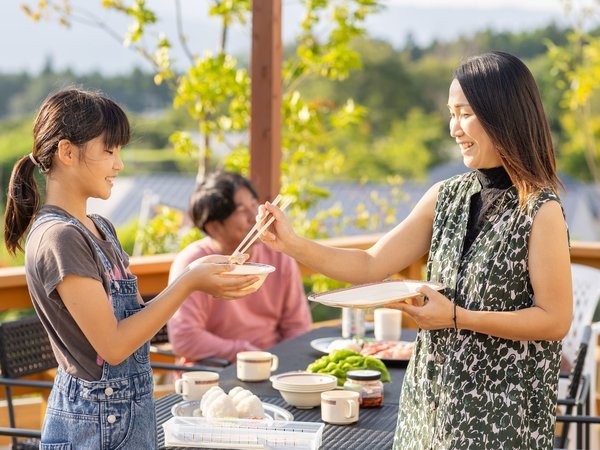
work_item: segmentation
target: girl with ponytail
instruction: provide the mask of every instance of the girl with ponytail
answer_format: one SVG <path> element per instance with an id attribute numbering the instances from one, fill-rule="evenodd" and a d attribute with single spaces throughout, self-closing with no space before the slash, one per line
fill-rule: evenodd
<path id="1" fill-rule="evenodd" d="M 121 147 L 128 143 L 130 136 L 129 122 L 123 110 L 114 102 L 98 93 L 68 88 L 49 96 L 40 108 L 33 127 L 34 143 L 32 152 L 24 156 L 15 164 L 10 180 L 5 219 L 5 244 L 12 254 L 24 247 L 27 283 L 35 310 L 49 335 L 59 367 L 49 399 L 42 433 L 41 448 L 57 450 L 75 447 L 104 449 L 123 448 L 156 448 L 156 432 L 152 374 L 149 363 L 149 341 L 193 291 L 202 290 L 218 298 L 235 299 L 248 295 L 248 288 L 258 279 L 254 276 L 224 277 L 219 274 L 230 269 L 229 265 L 213 263 L 228 260 L 225 256 L 211 255 L 190 266 L 176 281 L 150 302 L 144 304 L 138 291 L 136 278 L 128 270 L 129 261 L 117 238 L 113 225 L 106 218 L 86 213 L 86 202 L 89 197 L 109 199 L 115 179 L 124 166 L 121 157 Z M 45 193 L 43 201 L 34 176 L 36 169 L 45 180 Z"/>

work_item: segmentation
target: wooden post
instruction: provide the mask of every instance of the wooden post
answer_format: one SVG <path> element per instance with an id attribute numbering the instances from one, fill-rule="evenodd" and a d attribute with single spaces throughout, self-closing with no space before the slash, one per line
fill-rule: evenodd
<path id="1" fill-rule="evenodd" d="M 282 68 L 281 19 L 281 0 L 253 0 L 252 23 L 251 89 L 250 161 L 250 178 L 257 190 L 261 201 L 271 200 L 280 192 L 281 130 L 281 104 L 282 96 L 281 75 Z"/>

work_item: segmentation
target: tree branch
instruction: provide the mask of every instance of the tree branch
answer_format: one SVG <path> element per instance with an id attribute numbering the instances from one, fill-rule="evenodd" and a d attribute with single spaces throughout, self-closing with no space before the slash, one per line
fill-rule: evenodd
<path id="1" fill-rule="evenodd" d="M 194 55 L 189 48 L 187 44 L 187 39 L 183 31 L 183 26 L 181 14 L 182 10 L 181 7 L 180 0 L 175 0 L 176 23 L 178 38 L 184 52 L 192 65 L 196 64 L 195 63 L 195 59 Z"/>

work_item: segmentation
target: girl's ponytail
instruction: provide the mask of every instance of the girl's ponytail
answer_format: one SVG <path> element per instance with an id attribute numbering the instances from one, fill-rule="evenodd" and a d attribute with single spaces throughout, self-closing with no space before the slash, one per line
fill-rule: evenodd
<path id="1" fill-rule="evenodd" d="M 21 241 L 33 218 L 40 206 L 40 197 L 39 190 L 34 175 L 36 164 L 32 154 L 30 154 L 20 159 L 14 166 L 9 183 L 5 215 L 4 234 L 5 244 L 10 254 L 15 254 L 17 250 L 22 250 Z"/>

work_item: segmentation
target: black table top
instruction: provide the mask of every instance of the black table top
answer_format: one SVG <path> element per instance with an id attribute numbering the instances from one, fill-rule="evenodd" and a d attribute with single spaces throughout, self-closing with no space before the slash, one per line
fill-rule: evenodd
<path id="1" fill-rule="evenodd" d="M 343 449 L 360 449 L 387 450 L 391 448 L 395 429 L 401 387 L 406 367 L 405 363 L 386 364 L 393 382 L 384 384 L 384 403 L 382 407 L 369 409 L 361 408 L 358 422 L 352 425 L 340 426 L 326 424 L 323 435 L 322 449 L 338 450 Z M 304 369 L 323 354 L 309 346 L 313 339 L 340 335 L 340 329 L 333 327 L 323 327 L 279 344 L 268 350 L 279 356 L 279 367 L 275 374 Z M 277 390 L 273 389 L 270 381 L 258 382 L 242 382 L 236 378 L 236 366 L 232 364 L 220 372 L 220 386 L 227 392 L 237 385 L 250 390 L 264 401 L 284 408 L 292 413 L 295 421 L 321 422 L 320 408 L 302 410 L 289 405 L 282 399 Z M 177 394 L 171 394 L 156 401 L 159 448 L 165 448 L 162 424 L 171 417 L 170 408 L 183 399 Z M 416 330 L 403 330 L 401 340 L 413 340 L 416 334 Z"/>

